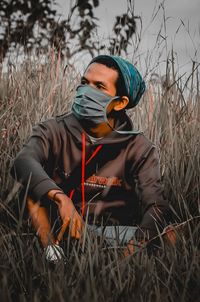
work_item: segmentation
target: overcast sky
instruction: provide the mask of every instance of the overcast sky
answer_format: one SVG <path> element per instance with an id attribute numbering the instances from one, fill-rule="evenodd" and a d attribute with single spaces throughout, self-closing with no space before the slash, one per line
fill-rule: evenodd
<path id="1" fill-rule="evenodd" d="M 135 15 L 140 16 L 143 24 L 142 37 L 142 42 L 138 52 L 133 56 L 133 49 L 129 48 L 129 59 L 137 63 L 139 57 L 144 70 L 146 65 L 156 66 L 156 62 L 166 61 L 166 54 L 170 52 L 172 45 L 174 50 L 179 72 L 183 73 L 191 68 L 191 61 L 194 60 L 200 62 L 200 0 L 168 0 L 164 1 L 165 15 L 166 19 L 167 43 L 167 51 L 166 48 L 166 43 L 162 43 L 160 48 L 152 51 L 155 45 L 157 36 L 163 21 L 163 9 L 160 9 L 154 20 L 152 22 L 152 17 L 155 13 L 160 5 L 163 1 L 159 0 L 136 0 L 131 2 L 136 4 L 134 5 Z M 99 31 L 100 39 L 107 37 L 108 35 L 112 33 L 112 26 L 115 16 L 127 11 L 127 0 L 100 0 L 100 5 L 95 13 L 99 20 Z M 64 15 L 68 14 L 70 0 L 57 0 L 59 4 L 59 11 Z M 165 63 L 160 63 L 159 66 L 161 74 L 164 72 Z M 164 51 L 163 56 L 159 59 L 159 53 L 162 47 L 164 45 Z M 162 36 L 165 36 L 164 27 L 161 32 Z M 83 61 L 87 64 L 89 58 Z M 147 54 L 154 54 L 151 56 Z M 159 70 L 154 70 L 158 72 Z"/>
<path id="2" fill-rule="evenodd" d="M 167 50 L 159 60 L 165 60 L 167 51 L 168 54 L 173 45 L 174 52 L 177 57 L 177 62 L 180 73 L 183 72 L 191 67 L 191 60 L 200 61 L 200 0 L 164 0 L 165 14 L 167 20 L 166 24 L 167 34 Z M 157 36 L 163 21 L 163 9 L 160 9 L 154 21 L 151 21 L 153 15 L 163 1 L 157 0 L 135 0 L 135 11 L 135 15 L 141 16 L 143 24 L 142 37 L 142 42 L 137 55 L 141 55 L 142 64 L 144 69 L 144 60 L 152 50 L 155 44 Z M 112 26 L 115 16 L 127 11 L 127 0 L 100 0 L 100 5 L 96 12 L 96 16 L 99 17 L 99 24 L 100 26 L 99 31 L 100 39 L 109 35 L 112 31 Z M 70 0 L 58 0 L 60 8 L 59 9 L 62 14 L 66 15 L 68 11 Z M 154 50 L 151 59 L 151 64 L 155 66 L 159 56 L 159 50 Z M 133 50 L 129 49 L 130 60 L 137 61 L 138 56 L 132 57 Z M 164 37 L 164 27 L 161 33 Z M 162 68 L 165 64 L 158 64 Z"/>

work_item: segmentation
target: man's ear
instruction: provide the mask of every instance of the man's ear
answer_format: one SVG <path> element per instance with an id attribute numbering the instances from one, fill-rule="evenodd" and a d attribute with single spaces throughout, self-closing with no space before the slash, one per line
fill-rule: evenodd
<path id="1" fill-rule="evenodd" d="M 129 102 L 129 98 L 127 96 L 123 96 L 118 100 L 116 101 L 114 107 L 112 108 L 116 111 L 119 111 L 123 109 L 127 106 Z"/>

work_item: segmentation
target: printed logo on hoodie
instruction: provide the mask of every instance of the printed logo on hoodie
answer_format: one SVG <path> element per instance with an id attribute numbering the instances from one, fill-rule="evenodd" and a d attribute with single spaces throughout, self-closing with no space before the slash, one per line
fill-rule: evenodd
<path id="1" fill-rule="evenodd" d="M 114 186 L 121 187 L 122 185 L 122 179 L 120 179 L 117 177 L 109 177 L 97 176 L 94 174 L 88 178 L 85 183 L 85 185 L 91 185 L 105 187 L 110 186 Z"/>

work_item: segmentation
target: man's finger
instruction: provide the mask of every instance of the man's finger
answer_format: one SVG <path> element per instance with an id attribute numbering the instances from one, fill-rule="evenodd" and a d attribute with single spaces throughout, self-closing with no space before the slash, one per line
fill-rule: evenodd
<path id="1" fill-rule="evenodd" d="M 124 254 L 126 256 L 131 255 L 135 253 L 135 249 L 134 242 L 133 240 L 130 240 L 125 249 Z"/>
<path id="2" fill-rule="evenodd" d="M 78 239 L 80 239 L 81 235 L 82 235 L 82 231 L 83 229 L 82 224 L 80 220 L 77 221 L 76 237 Z"/>
<path id="3" fill-rule="evenodd" d="M 170 229 L 167 229 L 165 235 L 164 233 L 163 239 L 166 241 L 164 242 L 171 243 L 173 245 L 175 245 L 177 240 L 176 232 L 171 228 L 172 229 L 168 228 Z"/>
<path id="4" fill-rule="evenodd" d="M 75 218 L 73 218 L 70 223 L 70 233 L 71 237 L 76 237 L 76 233 L 77 223 Z"/>
<path id="5" fill-rule="evenodd" d="M 58 234 L 56 242 L 60 242 L 61 241 L 66 230 L 69 224 L 69 220 L 64 223 L 63 224 L 61 227 L 59 234 Z"/>

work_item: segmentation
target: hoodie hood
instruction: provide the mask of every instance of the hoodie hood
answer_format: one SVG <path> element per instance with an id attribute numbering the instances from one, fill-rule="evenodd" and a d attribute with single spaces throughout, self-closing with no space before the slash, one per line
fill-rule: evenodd
<path id="1" fill-rule="evenodd" d="M 101 139 L 97 140 L 99 141 L 93 144 L 100 144 L 102 145 L 107 144 L 118 144 L 123 143 L 127 141 L 135 136 L 140 133 L 143 133 L 140 131 L 134 130 L 133 124 L 131 120 L 128 116 L 124 110 L 119 116 L 116 120 L 116 124 L 114 129 L 106 136 Z M 86 145 L 90 145 L 91 143 L 88 135 L 86 131 L 82 126 L 78 119 L 71 113 L 68 113 L 64 119 L 65 126 L 66 126 L 68 130 L 74 138 L 77 143 L 82 144 L 82 133 L 86 133 Z"/>

